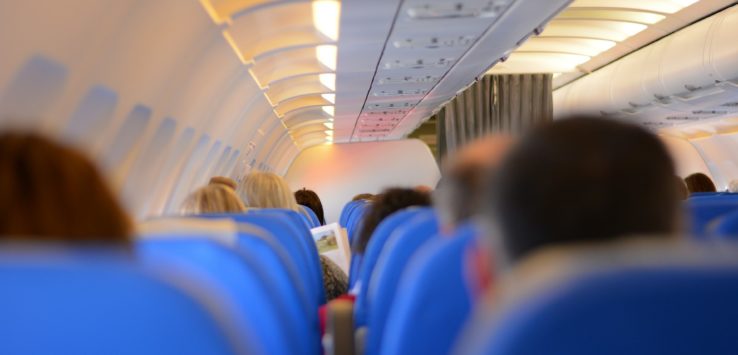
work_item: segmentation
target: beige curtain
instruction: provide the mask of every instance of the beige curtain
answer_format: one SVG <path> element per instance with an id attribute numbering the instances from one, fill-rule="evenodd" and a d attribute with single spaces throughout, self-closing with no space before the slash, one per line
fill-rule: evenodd
<path id="1" fill-rule="evenodd" d="M 510 74 L 508 75 L 486 75 L 476 82 L 441 109 L 437 115 L 438 155 L 442 157 L 480 136 L 494 132 L 504 132 L 516 134 L 522 132 L 531 126 L 552 120 L 552 74 Z"/>

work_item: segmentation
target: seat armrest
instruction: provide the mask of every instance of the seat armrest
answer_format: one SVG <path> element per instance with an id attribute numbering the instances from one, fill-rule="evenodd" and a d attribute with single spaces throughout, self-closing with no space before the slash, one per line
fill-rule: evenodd
<path id="1" fill-rule="evenodd" d="M 354 355 L 355 351 L 353 313 L 353 300 L 337 299 L 327 304 L 326 317 L 326 331 L 322 339 L 325 355 Z"/>

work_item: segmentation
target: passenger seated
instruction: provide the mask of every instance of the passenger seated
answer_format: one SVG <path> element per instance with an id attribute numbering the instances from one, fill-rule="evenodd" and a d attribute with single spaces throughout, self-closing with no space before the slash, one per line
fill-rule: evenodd
<path id="1" fill-rule="evenodd" d="M 733 179 L 735 180 L 731 180 L 728 187 L 728 192 L 733 193 L 738 193 L 738 179 Z"/>
<path id="2" fill-rule="evenodd" d="M 430 197 L 427 193 L 421 192 L 414 189 L 398 188 L 390 188 L 385 190 L 380 194 L 375 197 L 363 219 L 357 242 L 353 247 L 355 253 L 363 254 L 376 227 L 388 216 L 395 212 L 408 207 L 415 206 L 428 206 L 431 204 Z"/>
<path id="3" fill-rule="evenodd" d="M 234 190 L 236 190 L 238 186 L 237 182 L 231 178 L 222 176 L 213 176 L 209 181 L 210 185 L 214 184 L 218 184 L 223 185 L 229 187 Z"/>
<path id="4" fill-rule="evenodd" d="M 273 173 L 261 172 L 254 172 L 247 175 L 238 189 L 241 198 L 247 207 L 259 208 L 277 208 L 293 210 L 299 213 L 301 212 L 296 200 L 287 183 L 283 178 Z M 345 294 L 348 290 L 348 277 L 337 265 L 327 258 L 321 255 L 320 260 L 323 273 L 323 281 L 326 292 L 327 300 L 332 300 L 331 296 Z"/>
<path id="5" fill-rule="evenodd" d="M 700 192 L 716 192 L 717 190 L 712 180 L 706 175 L 698 172 L 690 175 L 685 178 L 685 182 L 690 194 Z"/>
<path id="6" fill-rule="evenodd" d="M 0 239 L 9 240 L 48 241 L 130 243 L 133 227 L 131 220 L 94 164 L 82 153 L 31 133 L 2 133 L 0 137 L 0 219 Z"/>
<path id="7" fill-rule="evenodd" d="M 252 172 L 246 176 L 237 191 L 246 207 L 257 208 L 276 208 L 287 209 L 300 212 L 298 205 L 286 181 L 278 175 L 266 172 Z"/>
<path id="8" fill-rule="evenodd" d="M 297 203 L 301 205 L 305 206 L 311 209 L 315 214 L 318 218 L 320 225 L 325 225 L 326 223 L 324 216 L 324 212 L 322 204 L 320 199 L 318 195 L 314 191 L 304 188 L 299 190 L 294 193 Z"/>
<path id="9" fill-rule="evenodd" d="M 576 250 L 609 242 L 632 240 L 635 235 L 645 239 L 667 241 L 679 228 L 679 199 L 674 177 L 674 166 L 666 149 L 654 135 L 633 125 L 596 118 L 573 118 L 559 121 L 531 132 L 514 147 L 496 174 L 488 178 L 488 190 L 485 197 L 485 214 L 492 227 L 489 240 L 496 263 L 497 279 L 504 279 L 507 272 L 524 270 L 542 260 L 548 251 Z M 546 271 L 506 277 L 516 285 L 524 285 L 528 279 L 549 277 Z M 510 291 L 501 286 L 502 292 Z"/>
<path id="10" fill-rule="evenodd" d="M 488 182 L 491 187 L 487 193 L 488 218 L 495 221 L 501 233 L 506 256 L 510 262 L 515 263 L 545 247 L 604 242 L 635 235 L 663 238 L 677 232 L 678 198 L 674 178 L 674 165 L 666 149 L 654 135 L 633 125 L 596 118 L 574 118 L 559 121 L 531 132 L 511 151 L 499 170 Z"/>
<path id="11" fill-rule="evenodd" d="M 182 205 L 181 212 L 186 215 L 214 213 L 236 213 L 245 212 L 246 208 L 233 189 L 224 184 L 212 183 L 212 179 L 210 184 L 195 191 L 186 198 Z"/>
<path id="12" fill-rule="evenodd" d="M 374 199 L 375 195 L 370 193 L 362 193 L 355 195 L 352 199 L 352 201 L 357 201 L 361 200 L 370 201 Z"/>
<path id="13" fill-rule="evenodd" d="M 485 178 L 491 171 L 497 167 L 513 142 L 512 137 L 505 135 L 490 135 L 471 143 L 460 150 L 452 157 L 443 163 L 444 177 L 433 194 L 433 204 L 437 209 L 444 231 L 449 232 L 463 222 L 479 212 L 480 198 L 485 182 Z"/>

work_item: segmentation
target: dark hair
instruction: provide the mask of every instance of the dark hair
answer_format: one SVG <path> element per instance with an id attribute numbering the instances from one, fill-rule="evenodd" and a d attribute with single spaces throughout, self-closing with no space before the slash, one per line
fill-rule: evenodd
<path id="1" fill-rule="evenodd" d="M 399 210 L 412 206 L 429 206 L 431 203 L 429 194 L 424 192 L 420 192 L 414 189 L 398 188 L 390 188 L 385 190 L 380 194 L 375 196 L 363 218 L 360 231 L 354 248 L 356 253 L 363 253 L 375 229 L 386 217 Z"/>
<path id="2" fill-rule="evenodd" d="M 305 206 L 311 209 L 316 215 L 321 225 L 325 225 L 324 210 L 320 199 L 318 195 L 314 191 L 304 188 L 299 190 L 294 193 L 297 203 L 301 205 Z"/>
<path id="3" fill-rule="evenodd" d="M 375 198 L 375 195 L 370 193 L 362 193 L 355 195 L 352 199 L 352 201 L 365 200 L 371 201 L 372 200 Z"/>
<path id="4" fill-rule="evenodd" d="M 47 241 L 119 242 L 127 244 L 132 232 L 132 223 L 97 169 L 90 160 L 77 151 L 57 144 L 45 138 L 33 134 L 5 133 L 0 136 L 0 238 L 7 238 Z"/>
<path id="5" fill-rule="evenodd" d="M 712 180 L 706 175 L 702 173 L 693 173 L 685 178 L 685 182 L 690 193 L 701 192 L 716 192 L 716 188 Z"/>
<path id="6" fill-rule="evenodd" d="M 573 118 L 558 121 L 532 131 L 512 150 L 495 176 L 490 178 L 491 187 L 486 198 L 499 225 L 508 257 L 514 261 L 542 247 L 566 243 L 608 241 L 625 235 L 640 234 L 662 235 L 675 232 L 678 207 L 677 189 L 674 185 L 674 166 L 667 151 L 656 136 L 638 127 L 629 124 L 598 118 Z"/>

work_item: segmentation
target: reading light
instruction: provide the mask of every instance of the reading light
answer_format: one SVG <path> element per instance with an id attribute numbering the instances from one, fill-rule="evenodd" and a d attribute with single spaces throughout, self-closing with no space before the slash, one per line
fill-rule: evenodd
<path id="1" fill-rule="evenodd" d="M 332 122 L 326 122 L 324 123 L 323 123 L 326 128 L 331 130 L 335 127 L 334 126 Z"/>
<path id="2" fill-rule="evenodd" d="M 322 106 L 322 111 L 329 115 L 329 116 L 333 117 L 335 114 L 335 110 L 334 106 Z"/>
<path id="3" fill-rule="evenodd" d="M 319 62 L 330 70 L 335 71 L 337 62 L 337 47 L 334 45 L 320 45 L 316 47 L 316 56 Z"/>
<path id="4" fill-rule="evenodd" d="M 318 31 L 333 41 L 337 41 L 339 36 L 340 2 L 335 0 L 316 0 L 312 2 L 312 9 L 313 23 Z"/>
<path id="5" fill-rule="evenodd" d="M 326 94 L 321 94 L 321 97 L 326 100 L 333 104 L 335 104 L 335 94 L 331 93 L 324 93 Z"/>
<path id="6" fill-rule="evenodd" d="M 336 74 L 328 73 L 324 73 L 326 74 L 319 74 L 319 80 L 321 84 L 331 91 L 335 91 L 336 85 Z"/>

